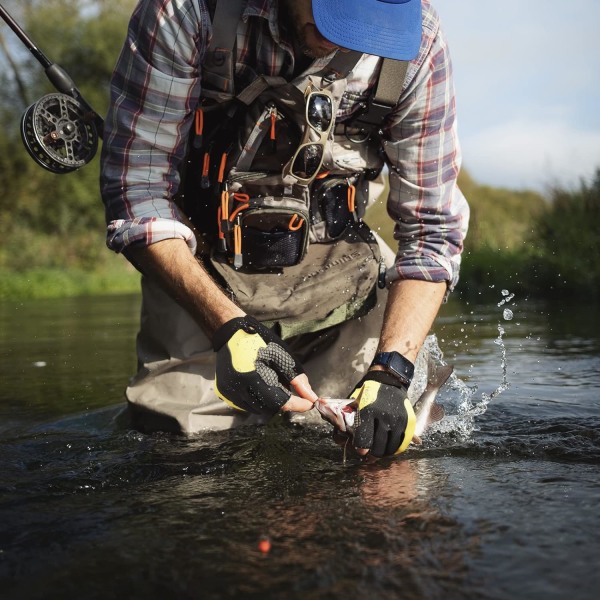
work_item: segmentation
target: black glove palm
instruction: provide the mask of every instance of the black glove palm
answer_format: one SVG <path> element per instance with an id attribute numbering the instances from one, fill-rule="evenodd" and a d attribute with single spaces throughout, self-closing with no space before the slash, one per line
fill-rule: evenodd
<path id="1" fill-rule="evenodd" d="M 214 335 L 213 346 L 217 354 L 215 388 L 217 394 L 223 401 L 237 409 L 263 415 L 273 416 L 288 401 L 291 395 L 289 388 L 291 381 L 304 371 L 285 348 L 283 343 L 275 333 L 251 317 L 246 317 L 229 320 Z"/>
<path id="2" fill-rule="evenodd" d="M 358 448 L 369 449 L 371 454 L 377 457 L 388 456 L 401 453 L 407 448 L 412 439 L 416 422 L 415 414 L 407 395 L 407 387 L 396 377 L 384 371 L 370 371 L 357 385 L 350 397 L 357 400 L 358 405 L 354 436 L 354 446 Z"/>

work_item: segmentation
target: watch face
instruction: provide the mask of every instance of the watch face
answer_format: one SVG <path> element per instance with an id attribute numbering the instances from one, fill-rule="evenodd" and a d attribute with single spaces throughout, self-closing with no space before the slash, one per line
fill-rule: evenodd
<path id="1" fill-rule="evenodd" d="M 408 385 L 410 384 L 414 371 L 414 366 L 398 352 L 393 351 L 391 352 L 383 352 L 376 355 L 372 363 L 383 366 L 390 370 L 393 374 L 397 375 L 402 381 Z"/>

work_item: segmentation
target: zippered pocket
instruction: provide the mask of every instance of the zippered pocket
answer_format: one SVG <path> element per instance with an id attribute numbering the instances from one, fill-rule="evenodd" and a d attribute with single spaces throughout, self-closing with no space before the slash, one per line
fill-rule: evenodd
<path id="1" fill-rule="evenodd" d="M 232 260 L 235 269 L 246 267 L 253 269 L 279 268 L 297 265 L 306 253 L 309 237 L 309 216 L 305 203 L 297 199 L 289 197 L 269 197 L 267 202 L 264 198 L 252 198 L 240 192 L 228 195 L 229 203 L 233 202 L 231 207 L 222 205 L 219 211 L 219 246 Z"/>
<path id="2" fill-rule="evenodd" d="M 255 268 L 275 268 L 292 266 L 298 264 L 305 255 L 308 243 L 308 215 L 305 210 L 297 209 L 262 207 L 242 211 L 238 214 L 234 228 L 234 243 L 238 243 L 234 249 L 234 267 L 239 268 L 243 265 Z"/>
<path id="3" fill-rule="evenodd" d="M 301 132 L 296 125 L 280 113 L 274 103 L 268 103 L 258 117 L 250 133 L 242 143 L 241 151 L 235 165 L 237 171 L 265 171 L 271 173 L 281 173 L 283 167 L 290 159 L 294 150 L 300 144 Z"/>
<path id="4" fill-rule="evenodd" d="M 356 223 L 364 217 L 365 207 L 363 190 L 358 188 L 361 178 L 357 175 L 351 175 L 346 177 L 334 176 L 316 182 L 313 186 L 311 197 L 311 221 L 316 231 L 320 231 L 323 240 L 332 240 L 338 238 L 350 223 Z"/>

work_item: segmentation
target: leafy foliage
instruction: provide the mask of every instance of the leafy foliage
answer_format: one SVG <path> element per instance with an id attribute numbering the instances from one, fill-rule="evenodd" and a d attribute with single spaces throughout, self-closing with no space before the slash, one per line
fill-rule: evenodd
<path id="1" fill-rule="evenodd" d="M 549 204 L 536 220 L 536 228 L 531 240 L 539 253 L 534 266 L 544 281 L 546 289 L 570 295 L 580 295 L 596 299 L 600 298 L 600 230 L 598 226 L 600 219 L 600 167 L 591 182 L 581 181 L 579 188 L 571 191 L 561 188 L 556 188 L 551 191 Z"/>
<path id="2" fill-rule="evenodd" d="M 468 238 L 465 244 L 467 250 L 475 251 L 485 248 L 512 251 L 518 248 L 531 232 L 531 228 L 536 216 L 540 214 L 544 207 L 545 202 L 543 197 L 534 191 L 524 190 L 513 190 L 505 188 L 496 188 L 477 184 L 464 169 L 459 176 L 459 186 L 469 202 L 471 212 Z"/>
<path id="3" fill-rule="evenodd" d="M 578 190 L 552 189 L 547 199 L 535 192 L 526 190 L 514 190 L 478 185 L 464 169 L 459 179 L 459 186 L 469 202 L 471 210 L 471 221 L 462 261 L 461 276 L 457 291 L 463 297 L 473 299 L 496 294 L 499 287 L 505 287 L 515 292 L 543 297 L 554 296 L 583 296 L 596 301 L 600 296 L 600 230 L 596 224 L 600 219 L 600 168 L 591 183 L 582 182 Z M 367 222 L 393 247 L 392 226 L 385 209 L 385 204 L 381 199 L 369 211 Z"/>

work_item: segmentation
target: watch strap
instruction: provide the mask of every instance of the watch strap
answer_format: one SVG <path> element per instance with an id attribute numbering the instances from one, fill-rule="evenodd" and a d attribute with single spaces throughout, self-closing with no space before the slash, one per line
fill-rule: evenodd
<path id="1" fill-rule="evenodd" d="M 410 384 L 414 375 L 414 364 L 399 353 L 395 351 L 389 352 L 381 352 L 376 354 L 370 366 L 379 365 L 384 367 L 396 376 L 408 387 Z"/>

